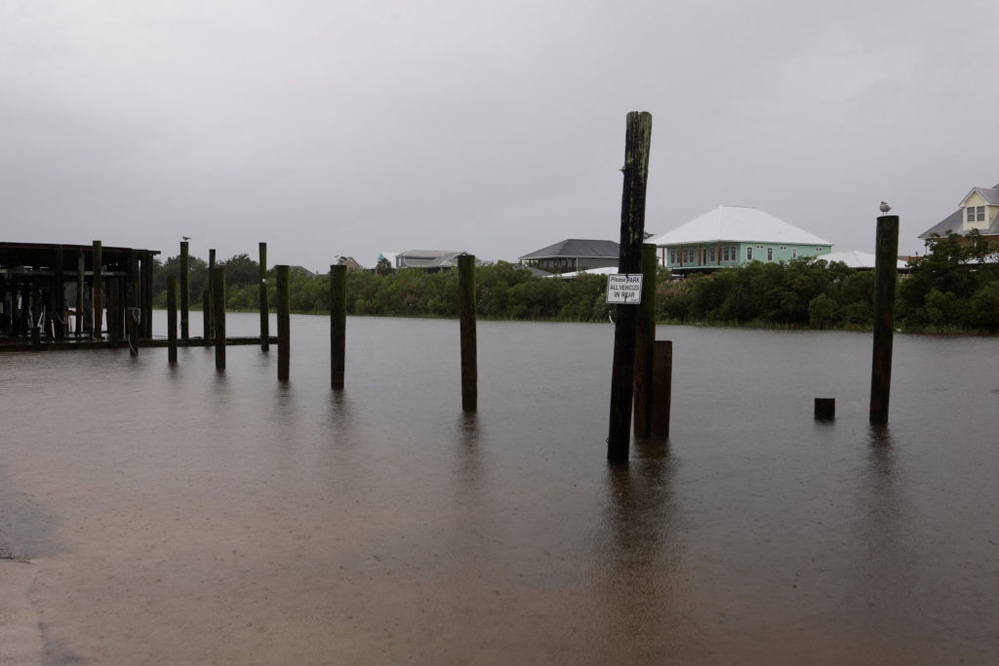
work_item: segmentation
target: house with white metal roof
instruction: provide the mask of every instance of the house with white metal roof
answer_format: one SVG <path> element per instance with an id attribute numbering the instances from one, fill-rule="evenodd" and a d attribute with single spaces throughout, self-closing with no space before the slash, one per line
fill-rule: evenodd
<path id="1" fill-rule="evenodd" d="M 950 232 L 966 238 L 976 229 L 983 240 L 995 245 L 999 245 L 999 183 L 991 188 L 974 187 L 961 201 L 957 210 L 917 237 L 930 242 L 937 237 L 946 237 Z"/>
<path id="2" fill-rule="evenodd" d="M 753 261 L 780 263 L 803 257 L 826 255 L 831 252 L 832 244 L 817 236 L 758 209 L 747 207 L 720 206 L 668 232 L 652 238 L 646 242 L 656 244 L 660 264 L 676 273 L 707 272 L 721 268 L 742 266 Z"/>

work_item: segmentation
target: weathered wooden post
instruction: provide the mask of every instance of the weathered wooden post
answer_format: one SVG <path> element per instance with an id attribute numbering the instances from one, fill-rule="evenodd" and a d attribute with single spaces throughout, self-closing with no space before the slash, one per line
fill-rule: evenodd
<path id="1" fill-rule="evenodd" d="M 820 421 L 829 421 L 835 419 L 835 398 L 822 398 L 816 397 L 814 400 L 814 419 Z"/>
<path id="2" fill-rule="evenodd" d="M 259 242 L 259 291 L 260 325 L 261 351 L 269 351 L 269 310 L 267 286 L 267 246 L 266 242 Z"/>
<path id="3" fill-rule="evenodd" d="M 130 355 L 134 356 L 138 355 L 141 326 L 140 300 L 139 293 L 140 286 L 139 261 L 137 253 L 131 252 L 128 256 L 128 265 L 126 281 L 126 330 L 129 343 Z"/>
<path id="4" fill-rule="evenodd" d="M 893 341 L 894 319 L 894 305 L 898 260 L 897 256 L 899 221 L 899 217 L 886 215 L 877 218 L 873 348 L 869 423 L 882 425 L 888 423 Z"/>
<path id="5" fill-rule="evenodd" d="M 178 280 L 177 276 L 169 276 L 168 281 L 167 306 L 168 350 L 168 362 L 171 364 L 177 364 L 177 302 Z"/>
<path id="6" fill-rule="evenodd" d="M 344 389 L 345 361 L 346 305 L 346 265 L 330 265 L 331 328 L 331 385 L 334 390 Z"/>
<path id="7" fill-rule="evenodd" d="M 642 248 L 641 261 L 641 270 L 643 277 L 640 303 L 637 307 L 637 317 L 635 343 L 634 434 L 638 437 L 648 439 L 652 434 L 653 383 L 653 365 L 654 345 L 656 332 L 655 315 L 656 273 L 657 264 L 656 249 L 654 245 L 644 244 Z"/>
<path id="8" fill-rule="evenodd" d="M 212 300 L 213 326 L 215 341 L 215 358 L 217 370 L 224 370 L 226 366 L 226 336 L 225 331 L 226 327 L 225 316 L 226 312 L 225 281 L 225 267 L 212 268 L 212 279 L 213 289 Z"/>
<path id="9" fill-rule="evenodd" d="M 624 175 L 621 216 L 619 274 L 633 274 L 639 272 L 641 265 L 641 250 L 644 238 L 644 222 L 652 117 L 648 112 L 630 112 L 627 117 L 625 163 L 621 170 Z M 607 459 L 613 463 L 627 462 L 629 456 L 634 376 L 636 309 L 634 305 L 625 304 L 616 306 L 616 315 Z"/>
<path id="10" fill-rule="evenodd" d="M 100 340 L 102 336 L 103 302 L 102 299 L 102 241 L 96 240 L 93 243 L 93 278 L 92 283 L 93 329 L 92 337 L 96 340 Z"/>
<path id="11" fill-rule="evenodd" d="M 139 296 L 142 312 L 142 326 L 141 337 L 146 340 L 153 338 L 153 318 L 152 293 L 154 256 L 152 252 L 145 250 L 141 256 L 141 290 Z"/>
<path id="12" fill-rule="evenodd" d="M 216 263 L 216 249 L 209 249 L 208 283 L 207 288 L 208 297 L 203 306 L 207 312 L 205 319 L 207 326 L 205 335 L 207 340 L 213 339 L 215 335 L 213 324 L 214 322 L 214 279 L 215 275 L 214 271 Z"/>
<path id="13" fill-rule="evenodd" d="M 203 336 L 203 345 L 207 347 L 211 345 L 212 339 L 211 332 L 212 328 L 211 319 L 211 305 L 210 307 L 211 295 L 207 288 L 202 295 Z"/>
<path id="14" fill-rule="evenodd" d="M 181 241 L 180 246 L 180 318 L 181 340 L 188 341 L 190 336 L 189 323 L 190 297 L 190 284 L 189 241 Z"/>
<path id="15" fill-rule="evenodd" d="M 460 330 L 461 380 L 462 410 L 468 412 L 477 411 L 477 356 L 475 282 L 475 256 L 466 254 L 458 257 L 458 274 Z"/>
<path id="16" fill-rule="evenodd" d="M 124 319 L 123 310 L 121 305 L 123 301 L 120 291 L 121 285 L 118 279 L 113 278 L 108 280 L 108 300 L 106 309 L 107 313 L 107 335 L 112 347 L 116 347 L 116 343 L 122 339 L 122 332 L 124 325 Z"/>
<path id="17" fill-rule="evenodd" d="M 275 266 L 278 305 L 277 303 L 278 353 L 278 381 L 288 381 L 290 374 L 290 299 L 289 268 L 288 264 Z"/>
<path id="18" fill-rule="evenodd" d="M 77 338 L 81 337 L 84 326 L 85 277 L 85 254 L 81 248 L 78 255 L 77 274 L 76 304 L 75 313 L 75 334 Z"/>
<path id="19" fill-rule="evenodd" d="M 672 341 L 656 341 L 654 345 L 653 396 L 652 423 L 652 438 L 659 440 L 668 440 L 670 432 L 673 346 Z"/>
<path id="20" fill-rule="evenodd" d="M 67 314 L 65 288 L 65 269 L 64 265 L 65 259 L 63 246 L 59 245 L 55 250 L 54 261 L 54 282 L 53 286 L 54 292 L 55 327 L 54 334 L 56 339 L 64 339 L 66 334 L 66 320 Z"/>

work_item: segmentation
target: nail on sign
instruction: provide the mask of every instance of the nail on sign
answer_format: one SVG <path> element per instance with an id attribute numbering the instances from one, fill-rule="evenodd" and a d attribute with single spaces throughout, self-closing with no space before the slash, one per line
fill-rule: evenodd
<path id="1" fill-rule="evenodd" d="M 642 274 L 613 274 L 608 276 L 606 296 L 606 303 L 611 304 L 640 304 L 641 300 Z"/>

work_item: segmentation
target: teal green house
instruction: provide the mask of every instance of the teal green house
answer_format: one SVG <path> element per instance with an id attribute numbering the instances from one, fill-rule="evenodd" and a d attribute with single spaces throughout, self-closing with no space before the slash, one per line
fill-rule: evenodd
<path id="1" fill-rule="evenodd" d="M 788 262 L 796 258 L 826 255 L 832 251 L 832 243 L 760 210 L 748 207 L 720 206 L 668 232 L 645 241 L 656 245 L 660 264 L 678 274 L 693 272 L 709 272 L 720 268 L 741 266 L 756 261 L 773 263 Z"/>

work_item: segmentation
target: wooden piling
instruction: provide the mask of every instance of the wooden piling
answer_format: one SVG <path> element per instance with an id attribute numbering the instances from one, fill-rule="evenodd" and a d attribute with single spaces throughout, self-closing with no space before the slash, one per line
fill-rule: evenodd
<path id="1" fill-rule="evenodd" d="M 277 265 L 275 268 L 277 293 L 278 363 L 278 381 L 288 381 L 290 374 L 290 306 L 289 265 Z"/>
<path id="2" fill-rule="evenodd" d="M 55 323 L 54 333 L 54 337 L 60 340 L 65 338 L 66 332 L 66 319 L 67 315 L 65 285 L 65 254 L 63 246 L 60 245 L 56 247 L 54 255 L 54 280 L 53 287 Z"/>
<path id="3" fill-rule="evenodd" d="M 625 161 L 622 171 L 624 175 L 621 216 L 619 274 L 638 273 L 641 267 L 641 255 L 644 238 L 644 223 L 652 118 L 648 112 L 630 112 L 627 117 Z M 635 305 L 616 305 L 615 331 L 607 459 L 613 463 L 623 463 L 628 461 L 630 445 L 632 406 L 634 387 L 635 334 L 637 314 Z"/>
<path id="4" fill-rule="evenodd" d="M 168 276 L 167 305 L 167 314 L 168 362 L 171 364 L 177 364 L 177 302 L 178 280 L 176 276 Z"/>
<path id="5" fill-rule="evenodd" d="M 128 257 L 128 265 L 126 281 L 126 309 L 125 322 L 130 353 L 131 356 L 137 356 L 139 352 L 139 338 L 141 334 L 141 318 L 139 289 L 140 291 L 139 259 L 136 253 L 130 253 Z"/>
<path id="6" fill-rule="evenodd" d="M 210 305 L 211 295 L 209 291 L 205 289 L 202 296 L 203 337 L 203 345 L 207 347 L 211 345 L 212 339 L 211 332 L 212 328 L 211 317 L 211 309 Z"/>
<path id="7" fill-rule="evenodd" d="M 477 355 L 475 281 L 475 256 L 466 254 L 458 257 L 458 276 L 460 327 L 461 387 L 463 412 L 477 412 Z"/>
<path id="8" fill-rule="evenodd" d="M 814 400 L 814 420 L 829 421 L 835 419 L 835 398 L 820 398 L 816 397 Z"/>
<path id="9" fill-rule="evenodd" d="M 214 339 L 215 333 L 213 325 L 214 319 L 213 311 L 214 305 L 214 278 L 215 274 L 214 271 L 216 263 L 216 249 L 209 249 L 208 284 L 208 298 L 202 306 L 206 311 L 205 320 L 207 324 L 205 335 L 206 339 Z"/>
<path id="10" fill-rule="evenodd" d="M 651 426 L 653 439 L 665 441 L 669 439 L 670 431 L 671 407 L 672 375 L 673 345 L 672 341 L 656 341 L 654 345 L 653 364 L 652 415 L 652 422 Z"/>
<path id="11" fill-rule="evenodd" d="M 264 242 L 259 242 L 259 295 L 261 351 L 269 351 L 269 310 L 267 284 L 267 244 Z"/>
<path id="12" fill-rule="evenodd" d="M 107 284 L 108 300 L 106 309 L 107 313 L 107 338 L 113 347 L 123 339 L 124 317 L 122 305 L 123 301 L 120 291 L 120 280 L 113 278 L 108 280 Z"/>
<path id="13" fill-rule="evenodd" d="M 142 324 L 141 339 L 152 339 L 153 331 L 152 285 L 153 279 L 154 254 L 148 250 L 141 251 L 141 265 L 140 282 L 141 286 L 139 302 L 142 312 Z"/>
<path id="14" fill-rule="evenodd" d="M 346 305 L 346 265 L 330 265 L 331 326 L 331 385 L 334 390 L 344 389 L 345 361 Z"/>
<path id="15" fill-rule="evenodd" d="M 85 258 L 84 254 L 81 250 L 78 256 L 77 271 L 77 280 L 75 318 L 75 334 L 78 339 L 82 334 L 84 323 L 85 280 Z"/>
<path id="16" fill-rule="evenodd" d="M 189 322 L 190 300 L 190 283 L 189 242 L 183 240 L 180 244 L 180 318 L 181 339 L 185 341 L 189 340 L 190 335 Z"/>
<path id="17" fill-rule="evenodd" d="M 653 359 L 656 330 L 655 315 L 656 272 L 657 268 L 656 246 L 645 243 L 642 247 L 641 266 L 643 277 L 640 303 L 637 307 L 637 317 L 635 339 L 634 429 L 635 437 L 649 439 L 652 433 L 653 385 Z"/>
<path id="18" fill-rule="evenodd" d="M 883 425 L 888 423 L 894 324 L 894 304 L 897 273 L 897 256 L 899 221 L 898 216 L 884 216 L 877 218 L 873 346 L 870 405 L 869 420 L 872 424 Z"/>
<path id="19" fill-rule="evenodd" d="M 224 370 L 226 366 L 226 327 L 225 316 L 226 312 L 225 279 L 225 267 L 212 269 L 212 283 L 213 287 L 212 302 L 212 326 L 214 333 L 216 370 Z"/>
<path id="20" fill-rule="evenodd" d="M 93 321 L 92 338 L 99 341 L 102 337 L 103 304 L 102 295 L 103 284 L 102 275 L 102 241 L 96 240 L 93 243 L 92 293 Z"/>

